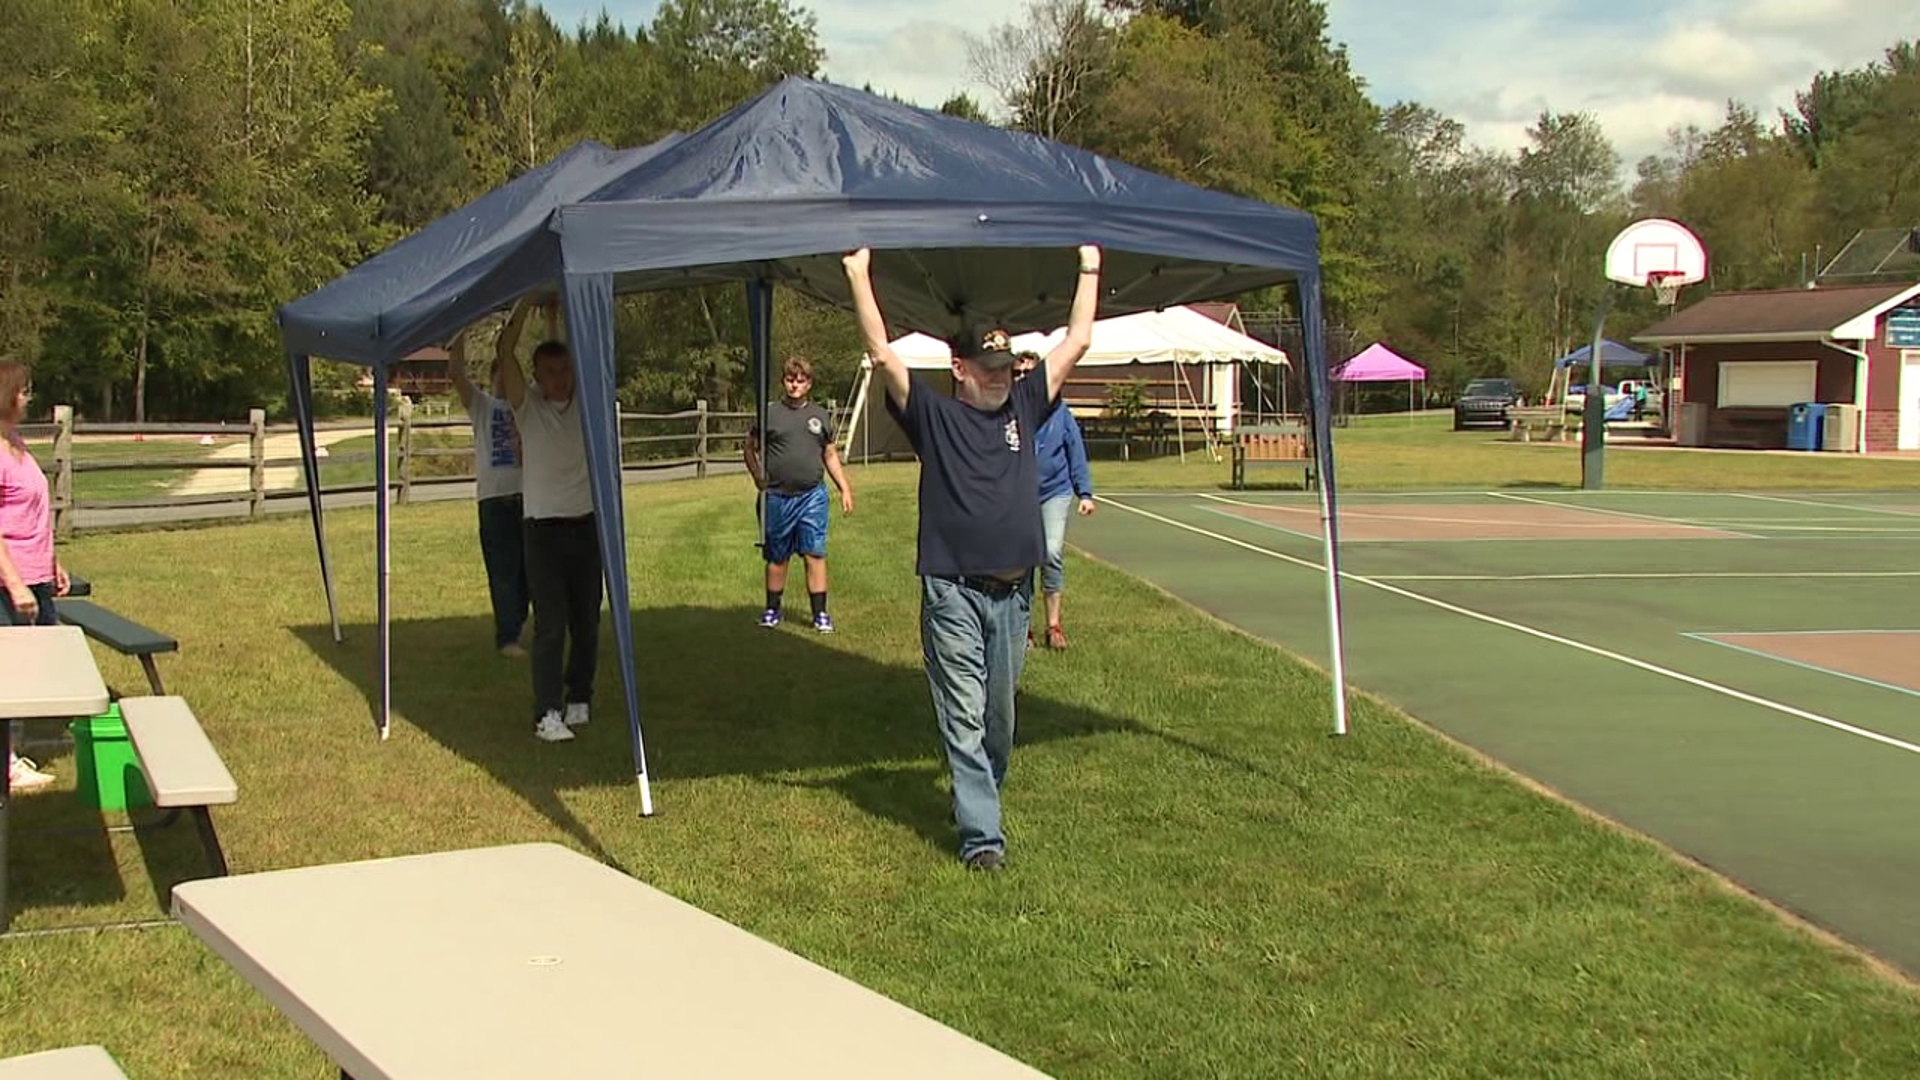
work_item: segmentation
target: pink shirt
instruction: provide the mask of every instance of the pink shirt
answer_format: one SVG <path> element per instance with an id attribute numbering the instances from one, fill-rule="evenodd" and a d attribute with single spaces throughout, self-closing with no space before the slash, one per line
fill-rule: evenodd
<path id="1" fill-rule="evenodd" d="M 10 446 L 0 445 L 0 536 L 24 582 L 30 585 L 51 582 L 56 577 L 48 481 L 30 452 L 19 442 Z"/>

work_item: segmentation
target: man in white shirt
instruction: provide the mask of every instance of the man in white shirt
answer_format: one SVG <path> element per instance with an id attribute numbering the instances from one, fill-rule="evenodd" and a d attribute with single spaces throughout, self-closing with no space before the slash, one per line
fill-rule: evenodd
<path id="1" fill-rule="evenodd" d="M 519 429 L 523 457 L 524 557 L 534 619 L 532 657 L 536 737 L 549 743 L 574 739 L 572 729 L 587 723 L 596 673 L 600 610 L 603 593 L 602 571 L 581 417 L 570 350 L 563 342 L 549 338 L 533 350 L 533 387 L 529 387 L 514 351 L 529 300 L 522 298 L 500 339 L 496 360 L 501 376 L 501 389 Z M 554 306 L 546 308 L 549 333 L 557 325 Z"/>
<path id="2" fill-rule="evenodd" d="M 502 399 L 500 363 L 491 366 L 488 392 L 475 386 L 469 374 L 465 333 L 451 345 L 449 361 L 449 377 L 472 425 L 479 536 L 487 576 L 495 629 L 494 646 L 504 656 L 523 659 L 528 655 L 520 642 L 529 607 L 522 541 L 523 513 L 521 447 L 511 407 Z M 521 328 L 516 325 L 502 331 L 517 340 Z M 524 309 L 517 313 L 524 322 Z"/>

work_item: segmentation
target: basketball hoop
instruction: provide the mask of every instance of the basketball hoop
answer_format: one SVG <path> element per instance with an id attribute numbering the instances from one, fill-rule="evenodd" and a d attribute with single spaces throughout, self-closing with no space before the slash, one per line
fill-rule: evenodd
<path id="1" fill-rule="evenodd" d="M 1652 272 L 1647 275 L 1647 285 L 1653 292 L 1657 305 L 1668 308 L 1673 307 L 1677 301 L 1679 291 L 1684 282 L 1684 275 L 1677 272 Z"/>
<path id="2" fill-rule="evenodd" d="M 1619 233 L 1609 246 L 1605 266 L 1606 277 L 1616 282 L 1652 288 L 1657 303 L 1664 307 L 1673 307 L 1681 287 L 1704 280 L 1707 272 L 1707 257 L 1704 247 L 1696 236 L 1682 224 L 1663 219 L 1647 219 L 1632 223 Z"/>

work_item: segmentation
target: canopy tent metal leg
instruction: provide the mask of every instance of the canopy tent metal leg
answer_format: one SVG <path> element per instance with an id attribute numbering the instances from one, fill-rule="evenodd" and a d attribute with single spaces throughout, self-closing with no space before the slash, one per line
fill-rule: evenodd
<path id="1" fill-rule="evenodd" d="M 763 475 L 765 466 L 764 452 L 769 406 L 773 383 L 770 358 L 773 311 L 773 285 L 765 279 L 757 279 L 746 284 L 746 300 L 748 312 L 751 358 L 756 388 L 756 428 L 761 438 Z M 760 545 L 763 550 L 767 542 L 766 492 L 763 486 L 758 492 Z"/>
<path id="2" fill-rule="evenodd" d="M 390 556 L 390 515 L 387 417 L 388 411 L 388 372 L 385 363 L 374 364 L 374 418 L 376 433 L 375 481 L 377 552 L 377 681 L 379 697 L 377 713 L 377 729 L 382 740 L 389 738 L 391 709 Z"/>
<path id="3" fill-rule="evenodd" d="M 334 641 L 337 645 L 343 638 L 336 595 L 326 543 L 312 399 L 310 357 L 290 352 L 287 357 L 291 401 L 301 446 L 303 475 L 309 503 L 312 526 Z"/>
<path id="4" fill-rule="evenodd" d="M 1306 384 L 1318 470 L 1330 644 L 1330 668 L 1333 696 L 1334 735 L 1345 735 L 1349 727 L 1344 662 L 1344 633 L 1340 581 L 1336 485 L 1331 424 L 1331 390 L 1324 336 L 1321 283 L 1317 274 L 1302 277 L 1299 284 L 1304 340 L 1308 368 Z"/>
<path id="5" fill-rule="evenodd" d="M 576 373 L 576 402 L 580 405 L 604 584 L 607 593 L 620 667 L 636 782 L 640 791 L 642 817 L 654 814 L 640 712 L 624 520 L 623 477 L 613 344 L 614 304 L 612 277 L 604 274 L 565 275 L 565 316 Z"/>

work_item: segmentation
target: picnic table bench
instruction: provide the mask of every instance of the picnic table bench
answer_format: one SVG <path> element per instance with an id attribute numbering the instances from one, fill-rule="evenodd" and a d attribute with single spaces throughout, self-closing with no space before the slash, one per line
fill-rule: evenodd
<path id="1" fill-rule="evenodd" d="M 237 802 L 237 783 L 183 698 L 175 696 L 146 696 L 120 699 L 121 716 L 155 807 L 167 812 L 161 824 L 172 823 L 183 809 L 192 815 L 211 868 L 216 876 L 225 876 L 229 871 L 210 813 L 212 807 Z"/>
<path id="2" fill-rule="evenodd" d="M 99 1045 L 86 1045 L 33 1053 L 0 1060 L 0 1080 L 129 1080 L 107 1051 Z"/>
<path id="3" fill-rule="evenodd" d="M 565 846 L 533 843 L 280 870 L 183 883 L 173 890 L 172 905 L 179 922 L 245 979 L 353 1080 L 626 1080 L 633 1077 L 778 1078 L 795 1080 L 1045 1080 L 1044 1074 L 943 1024 Z"/>
<path id="4" fill-rule="evenodd" d="M 127 1080 L 125 1074 L 107 1051 L 99 1045 L 85 1045 L 33 1053 L 0 1060 L 0 1080 Z"/>
<path id="5" fill-rule="evenodd" d="M 70 591 L 69 595 L 56 600 L 55 609 L 61 622 L 79 627 L 87 636 L 123 654 L 136 657 L 142 665 L 153 693 L 159 695 L 166 693 L 154 660 L 157 654 L 178 651 L 179 645 L 176 639 L 135 622 Z"/>
<path id="6" fill-rule="evenodd" d="M 1559 406 L 1511 407 L 1508 414 L 1511 425 L 1511 441 L 1519 442 L 1542 441 L 1563 441 L 1569 434 L 1569 419 L 1565 411 Z"/>
<path id="7" fill-rule="evenodd" d="M 1231 459 L 1231 486 L 1237 490 L 1245 488 L 1247 469 L 1258 467 L 1276 467 L 1299 470 L 1302 475 L 1302 487 L 1310 489 L 1315 487 L 1316 479 L 1313 442 L 1307 429 L 1300 425 L 1267 425 L 1238 429 L 1233 436 Z"/>

